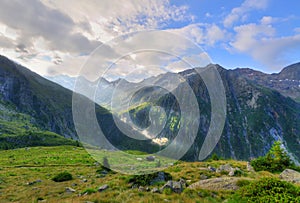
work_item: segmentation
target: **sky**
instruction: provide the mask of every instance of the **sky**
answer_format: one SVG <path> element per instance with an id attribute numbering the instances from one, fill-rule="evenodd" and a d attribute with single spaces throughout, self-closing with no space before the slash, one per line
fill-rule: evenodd
<path id="1" fill-rule="evenodd" d="M 75 76 L 79 74 L 80 70 L 91 54 L 98 46 L 105 45 L 113 50 L 115 58 L 121 50 L 119 46 L 109 47 L 113 40 L 128 33 L 152 30 L 161 30 L 181 36 L 200 46 L 210 58 L 212 63 L 217 63 L 228 69 L 240 67 L 247 67 L 269 73 L 277 72 L 287 65 L 300 61 L 300 0 L 294 0 L 285 1 L 279 0 L 234 0 L 230 1 L 216 0 L 85 0 L 0 0 L 0 54 L 6 56 L 43 76 L 63 75 Z M 175 47 L 181 46 L 182 53 L 188 55 L 189 49 L 181 40 L 174 39 L 171 44 L 166 40 L 159 40 L 159 46 L 172 49 L 171 45 Z M 113 73 L 123 75 L 131 72 L 129 66 L 123 64 Z M 145 40 L 138 38 L 131 44 L 133 48 L 142 46 Z M 159 39 L 151 37 L 147 40 L 152 43 Z M 136 77 L 142 77 L 144 71 L 140 71 Z M 113 56 L 104 56 L 107 60 L 111 60 Z M 150 71 L 151 67 L 143 67 Z M 139 57 L 145 60 L 144 56 Z"/>

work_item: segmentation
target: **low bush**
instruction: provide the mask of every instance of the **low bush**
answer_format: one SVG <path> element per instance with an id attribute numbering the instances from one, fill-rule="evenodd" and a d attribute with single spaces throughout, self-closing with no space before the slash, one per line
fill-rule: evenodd
<path id="1" fill-rule="evenodd" d="M 244 186 L 239 189 L 234 195 L 231 201 L 227 201 L 230 202 L 234 202 L 234 200 L 239 200 L 239 202 L 300 202 L 300 188 L 290 183 L 274 178 L 262 178 L 262 179 L 252 182 L 249 185 L 248 183 Z"/>
<path id="2" fill-rule="evenodd" d="M 51 179 L 56 182 L 61 182 L 71 180 L 73 179 L 72 175 L 68 172 L 64 171 L 64 172 L 58 174 L 54 177 Z"/>
<path id="3" fill-rule="evenodd" d="M 127 183 L 131 183 L 132 185 L 145 186 L 157 183 L 154 180 L 159 176 L 159 172 L 157 172 L 155 173 L 150 174 L 136 175 L 130 176 L 127 181 Z M 165 180 L 167 181 L 172 179 L 172 176 L 168 173 L 164 173 Z M 160 179 L 158 182 L 162 183 L 161 182 Z"/>

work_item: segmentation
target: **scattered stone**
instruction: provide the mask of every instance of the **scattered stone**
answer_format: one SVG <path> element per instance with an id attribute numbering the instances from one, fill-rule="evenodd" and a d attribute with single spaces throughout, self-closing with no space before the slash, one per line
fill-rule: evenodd
<path id="1" fill-rule="evenodd" d="M 207 176 L 203 174 L 200 175 L 200 180 L 203 180 L 208 179 L 208 176 Z"/>
<path id="2" fill-rule="evenodd" d="M 31 182 L 28 182 L 27 185 L 34 185 L 34 184 L 42 182 L 43 181 L 39 179 Z"/>
<path id="3" fill-rule="evenodd" d="M 186 183 L 191 183 L 193 181 L 191 180 L 186 180 Z"/>
<path id="4" fill-rule="evenodd" d="M 232 168 L 229 173 L 228 175 L 231 177 L 235 175 L 235 171 L 237 170 Z"/>
<path id="5" fill-rule="evenodd" d="M 136 158 L 136 160 L 140 161 L 144 160 L 141 158 Z"/>
<path id="6" fill-rule="evenodd" d="M 254 172 L 254 168 L 251 166 L 250 162 L 247 162 L 247 171 L 252 172 Z"/>
<path id="7" fill-rule="evenodd" d="M 147 190 L 142 186 L 139 186 L 138 190 L 139 192 L 143 192 Z"/>
<path id="8" fill-rule="evenodd" d="M 147 156 L 146 159 L 148 161 L 155 161 L 155 156 Z"/>
<path id="9" fill-rule="evenodd" d="M 163 172 L 158 172 L 156 177 L 150 182 L 150 185 L 152 185 L 158 182 L 162 182 L 167 181 L 167 175 Z"/>
<path id="10" fill-rule="evenodd" d="M 173 191 L 176 193 L 181 193 L 183 190 L 183 184 L 180 182 L 173 182 L 172 192 Z"/>
<path id="11" fill-rule="evenodd" d="M 70 187 L 66 187 L 65 190 L 65 192 L 69 193 L 73 193 L 77 191 L 76 190 Z"/>
<path id="12" fill-rule="evenodd" d="M 101 164 L 98 162 L 94 162 L 95 167 L 96 166 L 99 166 Z"/>
<path id="13" fill-rule="evenodd" d="M 285 169 L 279 176 L 282 180 L 298 184 L 300 184 L 300 173 L 294 170 L 290 169 Z"/>
<path id="14" fill-rule="evenodd" d="M 101 192 L 109 188 L 110 187 L 106 184 L 98 188 L 98 192 Z"/>
<path id="15" fill-rule="evenodd" d="M 181 180 L 177 182 L 178 181 L 169 181 L 163 186 L 162 186 L 160 190 L 161 192 L 165 190 L 166 189 L 170 188 L 173 192 L 177 193 L 181 193 L 183 190 L 185 186 L 185 180 L 183 183 L 182 179 L 183 180 L 182 178 Z"/>
<path id="16" fill-rule="evenodd" d="M 233 169 L 230 164 L 226 164 L 224 165 L 220 165 L 218 169 L 215 171 L 219 173 L 224 172 L 228 172 L 228 173 Z"/>
<path id="17" fill-rule="evenodd" d="M 160 193 L 160 190 L 156 187 L 155 187 L 150 191 L 153 193 Z"/>
<path id="18" fill-rule="evenodd" d="M 208 169 L 213 172 L 216 172 L 216 169 L 214 167 L 208 166 Z"/>
<path id="19" fill-rule="evenodd" d="M 88 182 L 88 180 L 86 179 L 81 180 L 84 182 Z"/>
<path id="20" fill-rule="evenodd" d="M 74 187 L 77 186 L 77 185 L 78 184 L 74 183 L 70 186 Z"/>

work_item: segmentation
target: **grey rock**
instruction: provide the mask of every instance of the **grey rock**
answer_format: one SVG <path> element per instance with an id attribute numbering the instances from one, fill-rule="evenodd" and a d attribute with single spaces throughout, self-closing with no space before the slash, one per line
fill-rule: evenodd
<path id="1" fill-rule="evenodd" d="M 155 161 L 155 156 L 147 156 L 146 159 L 148 161 Z"/>
<path id="2" fill-rule="evenodd" d="M 184 180 L 182 179 L 179 181 L 168 181 L 165 185 L 160 188 L 161 193 L 163 190 L 164 192 L 164 190 L 169 188 L 170 189 L 174 192 L 177 193 L 181 193 L 183 190 L 185 186 L 185 181 L 181 181 Z"/>
<path id="3" fill-rule="evenodd" d="M 98 188 L 98 192 L 101 192 L 109 188 L 110 187 L 106 184 Z"/>
<path id="4" fill-rule="evenodd" d="M 216 168 L 212 167 L 213 166 L 208 166 L 208 169 L 213 172 L 216 172 Z"/>
<path id="5" fill-rule="evenodd" d="M 201 180 L 195 183 L 191 184 L 188 188 L 193 189 L 197 189 L 202 188 L 200 189 L 217 190 L 235 190 L 239 189 L 239 186 L 237 186 L 237 181 L 246 179 L 246 178 L 228 177 L 222 177 L 218 178 L 213 178 L 205 180 Z"/>
<path id="6" fill-rule="evenodd" d="M 139 186 L 138 190 L 139 192 L 143 192 L 146 191 L 146 188 L 142 187 L 144 186 Z"/>
<path id="7" fill-rule="evenodd" d="M 150 185 L 152 185 L 158 182 L 163 182 L 167 180 L 166 175 L 164 172 L 158 172 L 156 177 L 150 182 Z"/>
<path id="8" fill-rule="evenodd" d="M 160 190 L 156 187 L 155 187 L 150 191 L 153 193 L 160 193 Z"/>
<path id="9" fill-rule="evenodd" d="M 254 168 L 251 166 L 250 162 L 247 162 L 247 171 L 252 172 L 254 172 Z"/>
<path id="10" fill-rule="evenodd" d="M 285 169 L 279 176 L 282 180 L 298 184 L 300 184 L 300 173 L 294 170 L 290 169 Z"/>
<path id="11" fill-rule="evenodd" d="M 223 171 L 230 173 L 229 172 L 233 169 L 230 164 L 227 164 L 219 166 L 219 168 L 218 168 L 220 172 L 224 172 Z"/>
<path id="12" fill-rule="evenodd" d="M 77 191 L 76 190 L 70 187 L 66 187 L 65 190 L 65 192 L 69 193 L 73 193 Z"/>
<path id="13" fill-rule="evenodd" d="M 232 169 L 229 173 L 228 175 L 232 177 L 233 176 L 235 175 L 235 169 Z"/>
<path id="14" fill-rule="evenodd" d="M 208 176 L 207 176 L 203 174 L 200 175 L 200 180 L 203 180 L 208 179 Z"/>

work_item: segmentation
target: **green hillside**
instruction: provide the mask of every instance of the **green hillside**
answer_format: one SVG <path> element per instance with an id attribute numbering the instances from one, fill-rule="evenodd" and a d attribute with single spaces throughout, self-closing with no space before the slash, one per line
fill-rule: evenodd
<path id="1" fill-rule="evenodd" d="M 268 184 L 275 184 L 274 188 L 278 190 L 275 195 L 280 196 L 282 190 L 286 193 L 287 198 L 289 196 L 295 200 L 294 194 L 300 194 L 300 189 L 294 185 L 279 180 L 279 174 L 273 174 L 265 171 L 257 172 L 252 172 L 247 170 L 247 163 L 242 161 L 226 160 L 221 160 L 201 162 L 178 162 L 162 171 L 170 178 L 174 181 L 178 181 L 183 178 L 186 182 L 186 186 L 183 189 L 182 193 L 176 193 L 168 189 L 155 193 L 150 191 L 154 188 L 161 188 L 167 181 L 156 182 L 152 184 L 147 183 L 147 177 L 150 181 L 154 176 L 138 176 L 126 175 L 109 171 L 97 164 L 83 148 L 68 146 L 61 146 L 59 147 L 37 147 L 0 151 L 0 202 L 64 202 L 68 203 L 87 202 L 192 202 L 247 202 L 241 198 L 244 194 L 247 200 L 247 195 L 244 193 L 245 189 L 254 189 L 257 184 L 263 185 L 267 180 Z M 208 167 L 218 168 L 226 166 L 226 164 L 237 168 L 241 171 L 231 178 L 226 171 L 214 172 L 208 169 Z M 73 179 L 61 182 L 56 182 L 51 179 L 62 172 L 69 172 Z M 118 157 L 118 152 L 101 151 L 108 157 Z M 98 192 L 98 188 L 105 185 L 109 187 L 102 191 Z M 148 162 L 144 160 L 145 165 L 153 164 L 153 162 Z M 197 181 L 202 181 L 202 184 L 197 186 Z M 121 158 L 119 160 L 120 165 L 124 164 Z M 165 163 L 161 163 L 163 168 Z M 270 191 L 266 188 L 265 192 Z M 261 179 L 269 177 L 268 179 Z"/>

